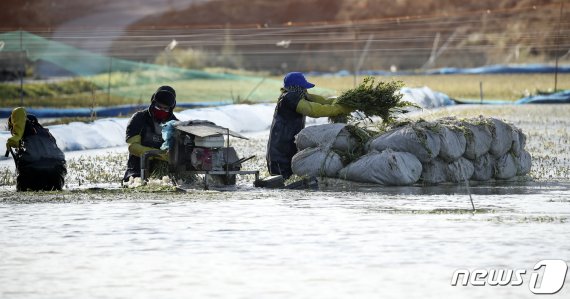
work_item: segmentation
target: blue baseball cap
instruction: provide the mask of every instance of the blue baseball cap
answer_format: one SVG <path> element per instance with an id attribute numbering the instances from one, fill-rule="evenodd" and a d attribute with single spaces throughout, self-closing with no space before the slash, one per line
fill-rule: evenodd
<path id="1" fill-rule="evenodd" d="M 301 72 L 291 72 L 287 74 L 286 74 L 284 78 L 284 87 L 299 86 L 308 89 L 314 87 L 315 85 L 311 83 L 309 83 Z"/>

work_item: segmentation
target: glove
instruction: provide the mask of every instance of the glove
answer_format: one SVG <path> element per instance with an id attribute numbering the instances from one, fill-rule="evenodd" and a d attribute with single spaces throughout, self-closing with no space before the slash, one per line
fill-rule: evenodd
<path id="1" fill-rule="evenodd" d="M 141 139 L 142 139 L 140 135 L 135 135 L 126 141 L 129 145 L 128 149 L 130 154 L 131 154 L 138 157 L 142 157 L 143 154 L 148 151 L 155 150 L 159 150 L 156 148 L 149 147 L 141 145 Z"/>
<path id="2" fill-rule="evenodd" d="M 355 109 L 347 106 L 345 105 L 339 104 L 335 104 L 340 107 L 340 108 L 343 112 L 345 114 L 351 113 L 351 112 L 355 111 Z"/>
<path id="3" fill-rule="evenodd" d="M 168 151 L 164 150 L 157 158 L 159 160 L 161 160 L 167 162 L 169 161 L 169 156 Z"/>
<path id="4" fill-rule="evenodd" d="M 7 149 L 12 148 L 20 148 L 20 144 L 21 138 L 20 136 L 13 136 L 9 138 L 8 139 L 6 143 L 6 147 Z"/>

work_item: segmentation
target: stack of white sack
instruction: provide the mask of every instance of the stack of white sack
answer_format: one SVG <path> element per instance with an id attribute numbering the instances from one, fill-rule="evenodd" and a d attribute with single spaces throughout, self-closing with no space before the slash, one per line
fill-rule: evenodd
<path id="1" fill-rule="evenodd" d="M 516 127 L 498 119 L 480 117 L 466 120 L 459 120 L 455 118 L 443 118 L 431 122 L 423 121 L 400 123 L 391 127 L 387 131 L 364 142 L 361 134 L 354 134 L 354 128 L 345 124 L 327 124 L 305 128 L 297 136 L 296 141 L 299 152 L 293 157 L 292 168 L 294 173 L 301 176 L 309 176 L 339 178 L 352 181 L 387 185 L 436 184 L 448 182 L 457 183 L 467 180 L 481 181 L 496 180 L 508 180 L 529 174 L 531 167 L 531 156 L 525 149 L 526 135 Z"/>
<path id="2" fill-rule="evenodd" d="M 345 167 L 339 152 L 351 153 L 357 147 L 357 139 L 348 132 L 346 124 L 325 124 L 323 125 L 311 126 L 304 129 L 296 136 L 296 144 L 299 151 L 292 159 L 292 169 L 294 173 L 301 176 L 322 177 L 336 177 L 339 170 Z"/>

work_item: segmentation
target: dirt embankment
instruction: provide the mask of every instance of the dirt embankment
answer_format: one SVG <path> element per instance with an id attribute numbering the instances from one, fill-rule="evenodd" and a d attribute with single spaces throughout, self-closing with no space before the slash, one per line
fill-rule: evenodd
<path id="1" fill-rule="evenodd" d="M 88 36 L 90 29 L 105 27 L 120 27 L 121 36 L 109 38 L 113 43 L 106 54 L 116 57 L 153 62 L 157 54 L 176 36 L 180 49 L 190 48 L 203 50 L 214 55 L 225 54 L 234 62 L 239 60 L 241 68 L 283 71 L 287 69 L 331 71 L 355 68 L 368 40 L 372 39 L 366 59 L 361 64 L 366 69 L 388 69 L 392 66 L 402 69 L 417 69 L 425 66 L 434 54 L 436 59 L 427 67 L 457 66 L 468 67 L 499 63 L 554 62 L 554 57 L 564 55 L 570 47 L 570 7 L 566 7 L 564 15 L 560 18 L 560 0 L 487 0 L 475 1 L 453 0 L 396 0 L 389 3 L 370 0 L 291 0 L 283 1 L 261 0 L 198 0 L 191 2 L 180 0 L 135 0 L 124 3 L 107 0 L 82 1 L 66 0 L 51 1 L 43 0 L 4 0 L 0 5 L 0 30 L 18 29 L 51 31 L 63 24 L 73 23 L 72 30 L 80 30 Z M 98 25 L 96 16 L 110 10 L 128 12 L 134 21 L 131 25 L 109 19 Z M 276 41 L 294 41 L 286 47 L 276 47 Z M 66 38 L 71 45 L 86 48 L 81 43 Z M 435 43 L 439 50 L 431 52 Z M 230 30 L 204 30 L 208 28 Z"/>
<path id="2" fill-rule="evenodd" d="M 283 1 L 261 0 L 206 0 L 189 2 L 180 0 L 161 1 L 157 0 L 134 0 L 123 3 L 110 0 L 94 0 L 86 1 L 64 0 L 3 0 L 0 4 L 0 26 L 3 30 L 20 28 L 27 29 L 56 27 L 66 22 L 106 10 L 129 10 L 134 14 L 149 15 L 132 26 L 132 28 L 151 27 L 156 28 L 178 26 L 233 26 L 257 24 L 278 25 L 290 22 L 336 22 L 399 17 L 403 18 L 413 16 L 454 16 L 489 10 L 490 12 L 534 6 L 538 7 L 558 3 L 562 0 L 485 0 L 475 1 L 453 0 L 397 0 L 389 3 L 370 0 L 291 0 Z M 547 25 L 540 21 L 549 20 L 551 25 L 555 25 L 558 16 L 556 6 L 552 11 L 538 10 L 532 17 L 533 21 L 539 21 L 536 25 L 540 27 Z M 157 14 L 148 13 L 154 9 Z M 521 32 L 530 28 L 520 28 Z"/>
<path id="3" fill-rule="evenodd" d="M 353 69 L 369 38 L 373 39 L 363 65 L 369 69 L 387 69 L 393 65 L 400 69 L 414 69 L 425 67 L 432 53 L 432 48 L 436 43 L 436 59 L 428 67 L 454 66 L 459 67 L 472 67 L 486 64 L 552 62 L 554 57 L 563 55 L 570 48 L 569 30 L 570 6 L 562 19 L 561 36 L 562 46 L 558 50 L 556 35 L 560 18 L 558 1 L 544 0 L 497 0 L 465 1 L 459 0 L 429 1 L 396 0 L 388 5 L 382 1 L 352 0 L 293 0 L 282 2 L 263 0 L 220 0 L 194 5 L 184 10 L 173 10 L 147 17 L 132 25 L 130 29 L 163 29 L 194 34 L 197 28 L 230 28 L 243 30 L 213 33 L 200 37 L 202 44 L 180 44 L 189 47 L 197 47 L 212 52 L 219 52 L 225 35 L 230 36 L 236 53 L 245 54 L 245 67 L 253 69 L 279 69 L 282 65 L 301 70 L 315 70 L 334 71 L 340 69 Z M 275 43 L 280 40 L 292 40 L 291 47 L 284 49 L 275 48 Z M 290 26 L 298 30 L 272 32 L 271 29 Z M 269 34 L 257 34 L 253 28 L 267 28 Z"/>

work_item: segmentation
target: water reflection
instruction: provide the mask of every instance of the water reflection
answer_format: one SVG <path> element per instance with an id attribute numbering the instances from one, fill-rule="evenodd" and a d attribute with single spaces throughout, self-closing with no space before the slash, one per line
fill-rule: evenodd
<path id="1" fill-rule="evenodd" d="M 460 184 L 450 183 L 428 186 L 417 185 L 409 186 L 383 186 L 371 184 L 353 182 L 337 179 L 324 178 L 319 181 L 319 190 L 324 191 L 343 191 L 366 192 L 372 192 L 380 194 L 422 195 L 432 195 L 443 194 L 447 195 L 456 194 L 469 194 L 465 184 Z M 497 181 L 481 182 L 469 181 L 469 190 L 472 194 L 485 195 L 496 195 L 537 194 L 544 193 L 545 191 L 564 190 L 562 191 L 570 190 L 570 183 L 566 182 L 544 182 L 522 181 Z"/>

